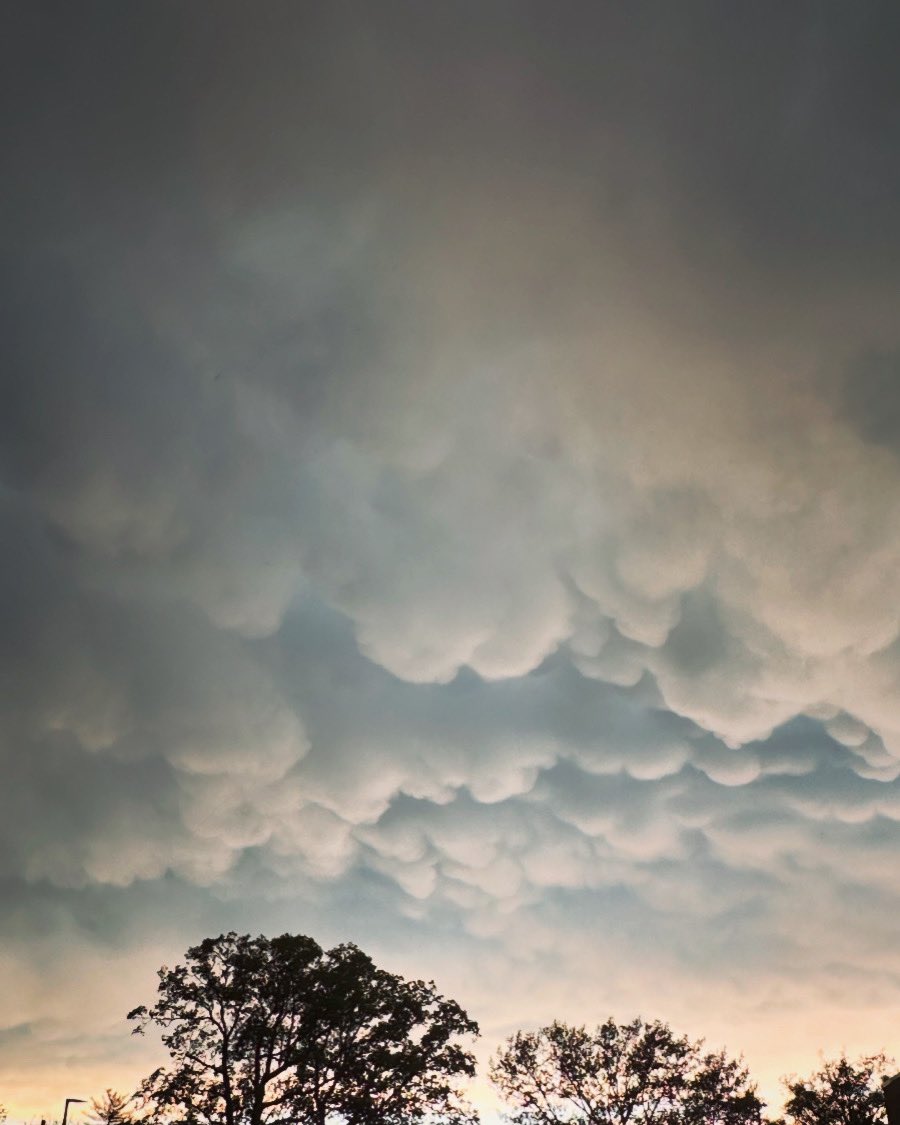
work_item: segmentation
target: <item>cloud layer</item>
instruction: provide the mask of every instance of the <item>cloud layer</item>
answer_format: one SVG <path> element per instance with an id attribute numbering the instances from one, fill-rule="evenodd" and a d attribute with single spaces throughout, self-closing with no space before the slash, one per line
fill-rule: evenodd
<path id="1" fill-rule="evenodd" d="M 289 929 L 358 942 L 396 970 L 434 977 L 484 1024 L 486 1049 L 515 1027 L 553 1018 L 657 1017 L 746 1053 L 767 1086 L 828 1050 L 888 1048 L 900 974 L 891 922 L 900 899 L 900 432 L 895 12 L 878 3 L 864 9 L 648 5 L 645 9 L 495 3 L 482 11 L 416 5 L 95 9 L 66 15 L 25 4 L 14 15 L 4 129 L 12 168 L 0 266 L 4 407 L 0 416 L 1 880 L 0 1097 L 20 1116 L 51 1114 L 60 1098 L 133 1082 L 151 1057 L 128 1039 L 121 1015 L 150 994 L 154 968 L 209 932 Z"/>

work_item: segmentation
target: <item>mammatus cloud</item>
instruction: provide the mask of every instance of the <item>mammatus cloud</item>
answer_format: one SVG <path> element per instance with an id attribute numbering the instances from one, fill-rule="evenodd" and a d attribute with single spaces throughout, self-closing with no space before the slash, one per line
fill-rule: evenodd
<path id="1" fill-rule="evenodd" d="M 745 1051 L 765 1082 L 813 1064 L 816 1050 L 891 1048 L 888 1017 L 900 986 L 893 931 L 900 808 L 900 705 L 896 258 L 895 16 L 877 4 L 864 12 L 652 6 L 640 17 L 610 8 L 496 4 L 487 12 L 328 6 L 275 15 L 241 9 L 93 12 L 51 20 L 37 7 L 16 13 L 7 136 L 13 170 L 3 247 L 2 582 L 2 919 L 0 1096 L 18 1116 L 51 1115 L 60 1098 L 135 1082 L 154 1049 L 128 1040 L 122 1014 L 150 994 L 154 969 L 209 932 L 289 929 L 358 942 L 396 970 L 435 978 L 483 1023 L 486 1051 L 516 1026 L 644 1013 Z"/>

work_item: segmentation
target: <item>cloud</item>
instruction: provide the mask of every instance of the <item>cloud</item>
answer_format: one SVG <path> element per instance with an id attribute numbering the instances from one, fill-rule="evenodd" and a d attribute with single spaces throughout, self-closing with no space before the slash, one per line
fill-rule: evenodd
<path id="1" fill-rule="evenodd" d="M 552 1018 L 668 1017 L 783 1071 L 839 1039 L 844 1016 L 863 1040 L 897 988 L 890 918 L 898 889 L 900 463 L 896 455 L 896 20 L 887 10 L 731 13 L 703 2 L 640 16 L 596 7 L 490 6 L 476 21 L 465 11 L 350 5 L 272 15 L 221 5 L 47 21 L 38 10 L 15 13 L 5 122 L 10 182 L 1 276 L 4 409 L 0 418 L 0 795 L 3 897 L 14 906 L 1 967 L 9 1010 L 4 1014 L 4 1082 L 31 1062 L 12 1095 L 22 1115 L 52 1065 L 103 1088 L 101 1057 L 129 1076 L 148 1059 L 115 1048 L 115 1009 L 131 1007 L 160 961 L 219 928 L 311 930 L 326 940 L 355 939 L 400 970 L 440 977 L 493 1035 Z M 765 1027 L 784 1026 L 783 1059 Z"/>

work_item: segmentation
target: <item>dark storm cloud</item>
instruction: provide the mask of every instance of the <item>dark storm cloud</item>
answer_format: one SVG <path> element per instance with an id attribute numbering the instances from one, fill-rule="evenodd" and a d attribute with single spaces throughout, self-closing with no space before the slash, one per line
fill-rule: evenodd
<path id="1" fill-rule="evenodd" d="M 848 420 L 858 428 L 867 441 L 884 446 L 896 452 L 900 451 L 900 396 L 897 391 L 900 386 L 900 353 L 875 351 L 870 350 L 853 359 L 843 373 L 843 404 Z"/>

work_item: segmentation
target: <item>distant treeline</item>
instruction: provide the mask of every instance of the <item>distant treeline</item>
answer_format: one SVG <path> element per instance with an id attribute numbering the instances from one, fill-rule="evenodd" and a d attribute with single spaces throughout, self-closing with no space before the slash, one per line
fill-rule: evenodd
<path id="1" fill-rule="evenodd" d="M 160 968 L 156 1002 L 128 1013 L 138 1034 L 149 1026 L 159 1031 L 171 1061 L 147 1076 L 131 1098 L 110 1089 L 90 1107 L 95 1125 L 163 1122 L 184 1125 L 466 1125 L 479 1119 L 465 1097 L 465 1085 L 475 1074 L 475 1057 L 466 1045 L 478 1035 L 478 1026 L 456 1002 L 439 995 L 433 982 L 410 980 L 378 968 L 357 946 L 348 943 L 325 951 L 310 937 L 286 934 L 272 939 L 229 933 L 190 947 L 181 966 Z M 895 1066 L 885 1055 L 828 1061 L 808 1078 L 785 1078 L 786 1096 L 781 1118 L 770 1119 L 743 1062 L 675 1033 L 663 1022 L 608 1020 L 592 1029 L 555 1022 L 536 1031 L 519 1031 L 501 1045 L 490 1062 L 489 1075 L 514 1125 L 767 1125 L 879 1125 L 887 1120 L 882 1085 Z"/>

